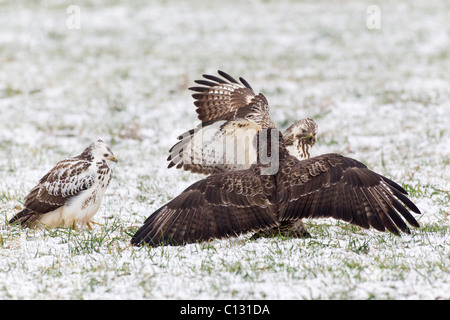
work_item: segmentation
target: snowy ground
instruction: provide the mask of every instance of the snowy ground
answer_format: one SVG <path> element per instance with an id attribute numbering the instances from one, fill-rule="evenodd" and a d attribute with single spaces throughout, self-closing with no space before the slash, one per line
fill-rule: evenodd
<path id="1" fill-rule="evenodd" d="M 134 1 L 129 4 L 104 1 L 77 1 L 81 12 L 80 29 L 69 29 L 66 24 L 70 16 L 65 10 L 73 3 L 57 1 L 0 1 L 0 284 L 0 299 L 378 299 L 450 299 L 450 75 L 450 4 L 444 1 L 218 1 Z M 314 117 L 319 125 L 319 141 L 314 153 L 339 152 L 365 162 L 370 168 L 399 182 L 407 189 L 424 214 L 418 218 L 423 228 L 401 237 L 360 229 L 330 220 L 307 221 L 312 239 L 278 239 L 250 241 L 247 237 L 182 247 L 136 248 L 129 246 L 130 236 L 149 214 L 175 196 L 200 176 L 166 168 L 167 151 L 178 135 L 196 124 L 193 103 L 187 88 L 203 73 L 214 73 L 218 68 L 247 79 L 254 89 L 264 93 L 269 100 L 273 118 L 282 129 L 298 118 Z M 103 224 L 92 230 L 68 230 L 34 231 L 8 225 L 7 221 L 20 209 L 25 196 L 43 174 L 61 159 L 78 154 L 97 137 L 105 138 L 119 158 L 114 177 L 95 220 Z M 376 4 L 380 10 L 380 28 L 371 29 L 366 22 L 373 17 L 367 8 Z"/>

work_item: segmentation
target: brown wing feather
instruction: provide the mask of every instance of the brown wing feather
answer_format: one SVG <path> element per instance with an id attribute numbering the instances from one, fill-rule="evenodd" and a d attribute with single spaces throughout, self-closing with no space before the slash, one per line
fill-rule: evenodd
<path id="1" fill-rule="evenodd" d="M 278 222 L 276 204 L 273 198 L 275 191 L 274 177 L 262 176 L 253 169 L 213 175 L 194 183 L 178 196 L 148 217 L 144 224 L 135 234 L 132 238 L 131 243 L 137 245 L 144 243 L 154 246 L 164 243 L 169 244 L 181 244 L 233 236 L 276 226 Z"/>
<path id="2" fill-rule="evenodd" d="M 188 131 L 178 137 L 179 141 L 169 150 L 170 154 L 167 159 L 169 168 L 173 167 L 180 168 L 196 173 L 208 174 L 246 169 L 248 165 L 240 165 L 233 163 L 220 163 L 213 157 L 203 153 L 206 149 L 212 152 L 219 149 L 213 145 L 218 142 L 221 148 L 224 141 L 219 141 L 225 128 L 234 127 L 249 131 L 247 127 L 253 130 L 253 126 L 242 126 L 242 122 L 255 123 L 260 128 L 277 128 L 270 117 L 268 102 L 262 93 L 256 95 L 250 85 L 243 78 L 235 79 L 221 70 L 217 71 L 221 77 L 210 75 L 202 75 L 206 80 L 201 79 L 195 81 L 199 86 L 188 88 L 196 92 L 193 96 L 197 107 L 198 118 L 203 122 L 196 128 Z M 196 139 L 208 130 L 215 130 L 217 139 Z M 201 155 L 203 160 L 207 159 L 208 163 L 191 161 L 193 155 Z M 183 157 L 187 159 L 190 161 L 183 161 Z M 192 144 L 193 140 L 198 142 Z M 205 140 L 208 144 L 204 144 Z"/>
<path id="3" fill-rule="evenodd" d="M 372 227 L 383 232 L 386 229 L 397 235 L 400 231 L 409 232 L 409 228 L 403 219 L 413 226 L 419 227 L 418 223 L 408 210 L 419 213 L 419 209 L 406 197 L 406 191 L 393 181 L 370 170 L 363 164 L 353 159 L 334 154 L 327 154 L 299 162 L 292 156 L 286 160 L 281 173 L 277 176 L 279 212 L 281 221 L 309 218 L 331 217 L 341 220 L 366 228 Z"/>
<path id="4" fill-rule="evenodd" d="M 195 80 L 196 83 L 202 85 L 188 88 L 196 93 L 192 95 L 195 100 L 194 103 L 197 108 L 198 118 L 201 122 L 227 120 L 235 120 L 239 118 L 249 118 L 256 121 L 264 128 L 275 127 L 269 115 L 269 106 L 266 98 L 260 92 L 257 96 L 250 85 L 243 78 L 239 78 L 240 82 L 221 70 L 217 71 L 224 79 L 210 75 L 202 75 L 208 80 Z"/>

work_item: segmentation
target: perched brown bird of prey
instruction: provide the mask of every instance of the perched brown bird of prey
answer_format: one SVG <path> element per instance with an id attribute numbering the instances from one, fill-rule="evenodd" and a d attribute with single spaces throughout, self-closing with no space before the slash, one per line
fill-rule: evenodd
<path id="1" fill-rule="evenodd" d="M 409 210 L 420 214 L 419 209 L 407 197 L 407 192 L 395 182 L 372 171 L 359 161 L 336 154 L 326 154 L 308 159 L 300 160 L 290 154 L 286 147 L 283 135 L 274 128 L 260 129 L 254 141 L 257 151 L 257 161 L 249 169 L 224 172 L 213 174 L 193 184 L 175 198 L 149 216 L 141 227 L 130 240 L 133 245 L 147 244 L 154 247 L 163 244 L 181 245 L 187 243 L 206 241 L 213 239 L 237 236 L 246 233 L 263 231 L 306 218 L 319 218 L 332 217 L 367 229 L 372 227 L 380 231 L 386 230 L 399 235 L 399 230 L 409 233 L 410 231 L 403 218 L 412 226 L 419 227 L 418 223 Z M 276 172 L 267 171 L 268 167 L 279 168 Z"/>
<path id="2" fill-rule="evenodd" d="M 60 161 L 45 175 L 41 179 L 25 198 L 24 208 L 11 219 L 9 223 L 18 223 L 23 226 L 40 228 L 45 227 L 67 227 L 71 226 L 75 228 L 77 223 L 85 224 L 91 229 L 90 221 L 99 208 L 103 197 L 112 177 L 111 162 L 117 162 L 116 157 L 111 150 L 102 140 L 98 140 L 87 147 L 80 155 Z"/>
<path id="3" fill-rule="evenodd" d="M 188 131 L 178 137 L 180 141 L 169 150 L 169 168 L 173 167 L 180 168 L 196 173 L 208 174 L 229 171 L 247 169 L 256 162 L 257 152 L 254 144 L 255 136 L 260 129 L 276 128 L 269 114 L 269 103 L 262 93 L 256 94 L 252 88 L 246 80 L 239 78 L 240 82 L 221 70 L 217 71 L 221 77 L 210 75 L 202 75 L 205 79 L 194 81 L 202 86 L 188 88 L 195 92 L 193 96 L 200 125 L 194 129 Z M 309 149 L 316 143 L 317 125 L 312 119 L 302 119 L 289 126 L 284 134 L 285 142 L 290 153 L 300 159 L 310 158 Z"/>
<path id="4" fill-rule="evenodd" d="M 201 124 L 195 128 L 188 131 L 178 137 L 180 141 L 169 150 L 169 168 L 174 167 L 197 173 L 206 174 L 247 169 L 257 161 L 257 151 L 254 143 L 257 132 L 261 129 L 276 128 L 269 114 L 269 105 L 267 99 L 262 93 L 256 94 L 248 82 L 241 77 L 237 80 L 228 74 L 219 70 L 218 74 L 222 77 L 204 74 L 204 79 L 194 81 L 201 86 L 188 88 L 193 91 L 194 104 Z M 287 128 L 284 134 L 284 140 L 289 153 L 299 159 L 310 159 L 310 148 L 316 143 L 317 125 L 314 120 L 308 118 L 297 121 Z M 281 235 L 299 237 L 308 236 L 305 226 L 301 220 L 295 221 L 282 222 L 280 226 L 258 233 L 253 237 Z"/>

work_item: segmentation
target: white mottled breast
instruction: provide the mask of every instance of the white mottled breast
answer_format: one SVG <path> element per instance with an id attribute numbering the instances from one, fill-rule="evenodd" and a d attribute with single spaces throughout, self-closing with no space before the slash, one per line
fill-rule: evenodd
<path id="1" fill-rule="evenodd" d="M 301 160 L 310 158 L 310 155 L 309 150 L 311 146 L 308 144 L 300 144 L 299 140 L 295 140 L 293 144 L 294 145 L 290 145 L 286 146 L 286 148 L 290 154 L 294 156 L 298 159 Z"/>
<path id="2" fill-rule="evenodd" d="M 103 197 L 112 177 L 112 171 L 104 161 L 91 164 L 89 168 L 76 176 L 72 177 L 72 183 L 61 184 L 54 187 L 69 194 L 76 188 L 78 182 L 84 179 L 93 179 L 93 185 L 88 189 L 80 192 L 79 194 L 68 199 L 66 204 L 59 208 L 43 215 L 39 222 L 43 225 L 51 227 L 69 227 L 75 224 L 87 224 L 97 212 L 102 202 Z"/>

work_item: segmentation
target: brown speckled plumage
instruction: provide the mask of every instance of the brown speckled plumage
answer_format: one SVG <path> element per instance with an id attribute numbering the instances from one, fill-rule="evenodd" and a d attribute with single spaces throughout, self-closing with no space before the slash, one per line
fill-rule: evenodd
<path id="1" fill-rule="evenodd" d="M 263 165 L 259 163 L 252 165 L 251 169 L 214 174 L 193 184 L 171 201 L 149 216 L 142 227 L 136 232 L 131 241 L 135 246 L 144 243 L 154 246 L 162 244 L 182 244 L 234 236 L 251 232 L 265 231 L 306 218 L 319 218 L 330 217 L 366 228 L 372 227 L 380 231 L 387 230 L 395 234 L 410 231 L 403 218 L 412 226 L 419 227 L 418 223 L 408 210 L 419 213 L 419 209 L 406 197 L 406 191 L 395 182 L 372 171 L 359 161 L 336 154 L 326 154 L 301 161 L 287 152 L 281 133 L 279 139 L 279 171 L 273 175 L 262 175 L 261 170 Z"/>

